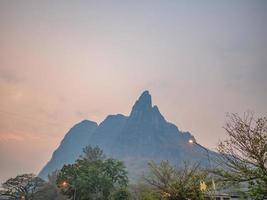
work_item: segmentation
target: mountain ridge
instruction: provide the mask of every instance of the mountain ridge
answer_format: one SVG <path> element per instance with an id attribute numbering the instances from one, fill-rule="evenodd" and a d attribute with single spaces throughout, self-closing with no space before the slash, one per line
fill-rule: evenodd
<path id="1" fill-rule="evenodd" d="M 188 140 L 195 137 L 191 133 L 180 131 L 177 126 L 167 121 L 160 112 L 158 106 L 152 104 L 152 98 L 149 91 L 145 90 L 140 96 L 133 106 L 129 116 L 126 116 L 121 114 L 109 115 L 98 125 L 96 122 L 85 120 L 73 126 L 64 137 L 59 146 L 54 152 L 50 160 L 39 173 L 39 176 L 46 179 L 48 174 L 54 170 L 59 169 L 65 164 L 72 163 L 78 158 L 78 155 L 86 145 L 99 146 L 107 156 L 115 158 L 124 161 L 132 177 L 140 176 L 143 172 L 140 168 L 145 170 L 148 161 L 153 160 L 157 161 L 168 160 L 176 164 L 186 160 L 195 161 L 207 158 L 204 151 L 195 145 L 189 145 Z"/>

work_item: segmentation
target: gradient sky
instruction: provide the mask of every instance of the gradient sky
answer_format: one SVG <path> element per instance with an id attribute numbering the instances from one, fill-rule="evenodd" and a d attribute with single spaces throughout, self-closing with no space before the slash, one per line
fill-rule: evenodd
<path id="1" fill-rule="evenodd" d="M 251 109 L 259 116 L 266 115 L 267 107 L 267 1 L 251 0 L 231 0 L 159 1 L 155 0 L 147 1 L 98 1 L 26 1 L 0 0 L 0 178 L 0 182 L 20 173 L 29 172 L 37 173 L 50 158 L 51 154 L 70 127 L 84 119 L 94 120 L 99 123 L 109 114 L 121 113 L 128 115 L 133 104 L 143 90 L 149 90 L 152 95 L 153 103 L 158 105 L 166 119 L 174 123 L 182 130 L 191 132 L 201 144 L 214 150 L 220 138 L 225 138 L 223 127 L 227 111 L 241 113 Z"/>

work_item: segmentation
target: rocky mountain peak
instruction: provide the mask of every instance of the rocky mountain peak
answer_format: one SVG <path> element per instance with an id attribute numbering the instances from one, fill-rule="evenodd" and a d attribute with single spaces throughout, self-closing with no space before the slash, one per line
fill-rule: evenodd
<path id="1" fill-rule="evenodd" d="M 73 163 L 81 154 L 83 149 L 86 145 L 97 146 L 104 150 L 105 154 L 111 157 L 124 161 L 129 171 L 130 177 L 140 177 L 146 169 L 148 161 L 153 160 L 157 162 L 163 160 L 169 160 L 176 164 L 188 160 L 192 162 L 202 160 L 207 161 L 206 156 L 206 152 L 200 149 L 195 145 L 188 146 L 188 139 L 193 137 L 189 132 L 183 133 L 173 124 L 166 121 L 156 105 L 152 105 L 152 101 L 151 96 L 148 91 L 144 91 L 135 103 L 129 117 L 120 114 L 116 115 L 110 115 L 99 125 L 93 121 L 85 120 L 72 127 L 63 139 L 59 146 L 54 152 L 51 159 L 38 175 L 47 180 L 47 175 L 56 170 L 61 169 L 64 164 Z"/>
<path id="2" fill-rule="evenodd" d="M 152 108 L 152 100 L 149 91 L 144 91 L 139 98 L 135 103 L 133 107 L 128 120 L 130 124 L 138 124 L 140 123 L 151 124 L 151 125 L 156 123 L 158 125 L 157 126 L 166 122 L 164 118 L 161 114 L 157 106 L 155 104 Z"/>
<path id="3" fill-rule="evenodd" d="M 129 119 L 131 122 L 132 120 L 136 122 L 144 121 L 144 118 L 146 122 L 149 117 L 150 119 L 149 115 L 151 115 L 152 107 L 152 103 L 151 96 L 148 91 L 144 91 L 139 98 L 135 103 L 130 114 Z"/>
<path id="4" fill-rule="evenodd" d="M 135 115 L 137 113 L 142 112 L 146 112 L 152 109 L 152 103 L 151 96 L 148 91 L 144 91 L 139 98 L 135 103 L 132 109 L 132 111 L 130 115 Z"/>

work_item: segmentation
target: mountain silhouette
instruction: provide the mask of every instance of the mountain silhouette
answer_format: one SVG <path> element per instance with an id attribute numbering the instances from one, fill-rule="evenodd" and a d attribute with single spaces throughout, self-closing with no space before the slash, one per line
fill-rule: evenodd
<path id="1" fill-rule="evenodd" d="M 188 140 L 194 137 L 188 132 L 182 132 L 173 124 L 167 121 L 160 112 L 157 106 L 153 106 L 151 96 L 148 91 L 144 91 L 134 105 L 129 116 L 125 116 L 120 114 L 107 116 L 105 120 L 98 125 L 96 122 L 85 120 L 75 125 L 65 136 L 59 146 L 53 154 L 51 159 L 44 167 L 38 175 L 47 180 L 47 175 L 57 169 L 60 169 L 64 164 L 73 163 L 79 156 L 86 145 L 99 146 L 107 156 L 122 160 L 126 164 L 131 178 L 140 177 L 147 167 L 147 162 L 152 161 L 159 162 L 162 160 L 167 160 L 176 165 L 182 165 L 184 161 L 195 162 L 200 161 L 203 165 L 207 164 L 207 152 L 197 145 L 188 144 Z"/>

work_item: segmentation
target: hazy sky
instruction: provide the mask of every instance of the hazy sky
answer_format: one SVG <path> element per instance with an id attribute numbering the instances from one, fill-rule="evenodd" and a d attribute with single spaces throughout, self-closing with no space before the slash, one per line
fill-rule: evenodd
<path id="1" fill-rule="evenodd" d="M 30 172 L 37 173 L 50 158 L 51 154 L 70 127 L 84 118 L 100 122 L 109 114 L 121 113 L 128 115 L 133 104 L 143 90 L 149 90 L 152 95 L 153 103 L 158 105 L 166 119 L 174 123 L 182 130 L 191 132 L 201 144 L 214 149 L 219 140 L 224 138 L 223 127 L 227 111 L 242 113 L 248 110 L 253 110 L 259 116 L 267 114 L 267 1 L 251 0 L 226 0 L 180 1 L 176 0 L 148 1 L 76 1 L 24 1 L 0 0 L 0 178 L 0 182 L 19 173 Z"/>

